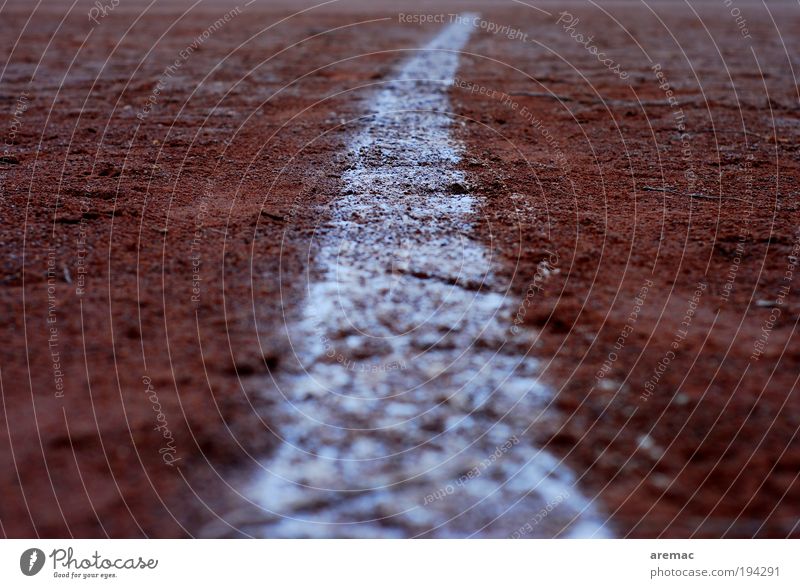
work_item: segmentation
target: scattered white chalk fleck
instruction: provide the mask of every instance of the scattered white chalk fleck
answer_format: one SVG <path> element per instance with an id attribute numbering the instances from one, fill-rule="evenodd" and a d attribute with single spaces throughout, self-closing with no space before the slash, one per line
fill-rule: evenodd
<path id="1" fill-rule="evenodd" d="M 611 391 L 619 389 L 619 382 L 608 378 L 603 378 L 598 384 L 598 388 L 607 391 Z"/>
<path id="2" fill-rule="evenodd" d="M 638 448 L 652 458 L 657 459 L 663 456 L 664 452 L 655 442 L 651 436 L 647 435 L 643 435 L 638 438 Z"/>

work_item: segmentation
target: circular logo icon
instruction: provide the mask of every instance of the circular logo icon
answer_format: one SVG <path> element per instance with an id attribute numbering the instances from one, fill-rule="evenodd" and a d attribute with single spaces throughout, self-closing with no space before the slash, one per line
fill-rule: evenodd
<path id="1" fill-rule="evenodd" d="M 40 572 L 45 563 L 45 555 L 43 551 L 37 548 L 30 548 L 23 552 L 20 558 L 20 568 L 23 574 L 27 576 L 33 576 Z"/>

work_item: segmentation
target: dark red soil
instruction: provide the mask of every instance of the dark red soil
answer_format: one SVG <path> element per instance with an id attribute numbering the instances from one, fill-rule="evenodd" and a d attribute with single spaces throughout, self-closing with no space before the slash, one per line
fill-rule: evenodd
<path id="1" fill-rule="evenodd" d="M 324 205 L 336 196 L 345 142 L 373 86 L 388 78 L 408 47 L 419 46 L 442 25 L 398 24 L 397 8 L 342 2 L 274 24 L 290 12 L 257 2 L 210 35 L 175 71 L 147 114 L 143 110 L 160 77 L 194 39 L 236 5 L 219 2 L 180 16 L 188 4 L 161 3 L 136 21 L 145 5 L 122 4 L 91 28 L 83 1 L 66 20 L 60 3 L 38 8 L 17 1 L 3 9 L 0 40 L 8 63 L 2 78 L 4 159 L 0 166 L 1 309 L 0 525 L 5 537 L 192 536 L 242 501 L 234 489 L 251 466 L 271 451 L 270 398 L 259 392 L 285 361 L 283 322 L 304 303 L 300 287 L 311 232 L 326 219 Z M 522 5 L 461 3 L 435 12 L 479 8 L 484 19 L 528 31 L 528 43 L 478 30 L 462 58 L 459 79 L 497 91 L 481 94 L 454 87 L 451 94 L 468 154 L 463 164 L 475 193 L 487 199 L 479 231 L 497 253 L 537 339 L 534 346 L 563 417 L 561 425 L 536 431 L 540 442 L 568 462 L 588 495 L 596 494 L 620 537 L 781 537 L 800 534 L 798 355 L 799 278 L 789 256 L 798 254 L 798 94 L 787 55 L 797 55 L 797 7 L 741 3 L 754 38 L 744 39 L 723 3 L 703 5 L 696 16 L 685 4 L 659 3 L 655 12 L 629 4 L 562 8 L 581 18 L 578 26 L 631 74 L 621 81 L 564 30 L 552 5 L 550 16 Z M 685 116 L 689 156 L 684 158 L 675 116 L 643 51 L 662 66 Z M 559 266 L 524 303 L 540 262 L 555 251 Z M 751 358 L 774 309 L 780 310 L 758 359 Z M 688 326 L 684 318 L 699 283 L 704 287 Z M 671 349 L 669 364 L 646 395 L 659 363 Z M 634 321 L 629 318 L 644 284 L 650 285 Z"/>

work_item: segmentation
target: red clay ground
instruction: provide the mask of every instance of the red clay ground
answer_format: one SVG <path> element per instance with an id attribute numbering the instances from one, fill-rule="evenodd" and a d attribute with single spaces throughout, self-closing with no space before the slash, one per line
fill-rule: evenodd
<path id="1" fill-rule="evenodd" d="M 269 397 L 259 393 L 287 358 L 280 327 L 304 303 L 298 277 L 307 268 L 307 242 L 337 190 L 346 138 L 371 88 L 357 88 L 387 80 L 404 55 L 394 50 L 422 45 L 441 25 L 399 24 L 397 8 L 343 2 L 294 17 L 263 31 L 290 11 L 258 2 L 237 12 L 220 0 L 180 16 L 187 4 L 162 3 L 139 18 L 146 5 L 122 4 L 90 27 L 87 1 L 65 19 L 62 5 L 8 4 L 0 21 L 6 65 L 0 85 L 4 106 L 0 244 L 2 430 L 0 434 L 0 522 L 5 536 L 194 536 L 242 501 L 231 488 L 272 448 Z M 797 55 L 797 7 L 740 3 L 753 39 L 744 39 L 724 3 L 703 3 L 694 15 L 684 4 L 659 3 L 655 12 L 631 3 L 560 7 L 580 19 L 574 30 L 589 36 L 630 75 L 622 81 L 565 31 L 553 6 L 539 3 L 550 15 L 519 4 L 461 4 L 435 8 L 439 14 L 478 8 L 486 21 L 527 31 L 527 41 L 476 30 L 461 62 L 459 79 L 488 89 L 483 95 L 454 87 L 450 93 L 469 154 L 463 164 L 476 194 L 487 199 L 479 230 L 499 256 L 524 311 L 517 316 L 539 332 L 535 346 L 563 417 L 559 426 L 537 431 L 538 440 L 577 471 L 586 494 L 597 495 L 619 536 L 781 537 L 800 534 L 797 318 L 800 280 L 789 256 L 798 254 L 797 89 L 787 55 Z M 549 251 L 558 254 L 558 272 L 528 288 Z M 646 55 L 661 66 L 680 107 L 670 106 Z M 230 17 L 184 59 L 180 53 L 227 12 Z M 687 156 L 674 117 L 679 108 L 685 114 Z"/>

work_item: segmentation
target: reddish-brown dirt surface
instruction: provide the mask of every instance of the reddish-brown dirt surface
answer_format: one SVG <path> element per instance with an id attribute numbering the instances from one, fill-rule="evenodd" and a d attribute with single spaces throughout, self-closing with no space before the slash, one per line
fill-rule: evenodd
<path id="1" fill-rule="evenodd" d="M 491 204 L 486 211 L 486 226 L 513 267 L 520 294 L 527 292 L 538 262 L 556 250 L 561 270 L 536 291 L 524 319 L 541 329 L 539 355 L 548 358 L 546 373 L 558 388 L 557 403 L 568 416 L 560 430 L 543 433 L 543 441 L 568 458 L 587 484 L 600 493 L 622 536 L 784 536 L 798 531 L 797 381 L 797 281 L 784 279 L 799 239 L 796 93 L 782 44 L 763 9 L 746 12 L 762 41 L 752 40 L 755 55 L 719 6 L 703 5 L 699 17 L 672 4 L 659 4 L 654 14 L 645 8 L 625 9 L 616 4 L 607 8 L 643 47 L 639 49 L 625 31 L 598 10 L 568 8 L 581 21 L 575 29 L 594 36 L 629 73 L 630 88 L 606 70 L 547 15 L 528 16 L 540 46 L 498 42 L 484 34 L 476 42 L 461 68 L 463 80 L 508 94 L 519 109 L 485 95 L 455 92 L 459 113 L 471 120 L 464 133 L 478 162 L 469 168 Z M 685 117 L 691 156 L 683 160 L 680 132 L 645 53 L 666 72 Z M 791 286 L 761 358 L 749 359 L 783 285 Z M 569 168 L 560 170 L 545 137 L 520 112 L 524 108 L 540 121 L 564 153 Z M 679 346 L 649 395 L 645 386 L 675 341 Z M 682 325 L 699 282 L 705 285 L 693 318 Z M 779 6 L 773 17 L 789 30 L 798 20 Z M 500 22 L 528 22 L 525 10 L 513 10 Z M 636 298 L 649 279 L 652 283 L 635 319 Z M 697 173 L 695 185 L 687 185 L 686 170 Z"/>
<path id="2" fill-rule="evenodd" d="M 509 2 L 389 5 L 342 1 L 289 17 L 304 7 L 256 2 L 248 7 L 220 1 L 202 4 L 125 2 L 90 22 L 91 2 L 81 2 L 67 14 L 65 4 L 8 2 L 0 19 L 3 160 L 0 164 L 1 311 L 0 528 L 6 537 L 167 537 L 237 535 L 246 499 L 239 494 L 249 471 L 275 449 L 273 398 L 263 392 L 288 359 L 283 326 L 304 304 L 302 281 L 313 230 L 325 230 L 326 206 L 338 196 L 346 142 L 374 87 L 390 77 L 409 49 L 424 44 L 443 25 L 400 23 L 398 13 L 480 12 L 485 22 L 516 27 L 528 35 L 521 40 L 479 26 L 466 48 L 451 95 L 470 190 L 484 202 L 475 230 L 500 259 L 498 270 L 512 282 L 521 328 L 527 328 L 560 417 L 530 433 L 575 471 L 585 495 L 596 496 L 614 534 L 627 537 L 780 537 L 800 535 L 798 357 L 799 267 L 793 261 L 800 245 L 797 91 L 793 68 L 800 11 L 789 3 L 738 3 L 752 38 L 744 38 L 725 3 L 620 3 L 526 6 Z M 556 21 L 563 10 L 579 20 L 574 27 L 629 74 L 623 81 Z M 537 279 L 539 262 L 557 258 L 555 271 Z M 678 102 L 667 102 L 665 79 Z M 227 12 L 229 20 L 202 37 Z"/>

